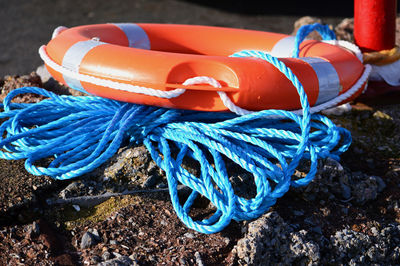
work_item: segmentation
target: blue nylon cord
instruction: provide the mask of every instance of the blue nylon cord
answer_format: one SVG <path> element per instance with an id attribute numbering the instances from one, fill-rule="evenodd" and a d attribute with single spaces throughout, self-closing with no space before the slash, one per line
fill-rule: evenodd
<path id="1" fill-rule="evenodd" d="M 266 110 L 242 116 L 229 113 L 215 113 L 170 109 L 126 103 L 90 96 L 84 97 L 60 96 L 46 90 L 34 87 L 19 88 L 9 93 L 0 107 L 4 109 L 0 114 L 0 119 L 8 119 L 1 124 L 0 159 L 26 159 L 25 168 L 34 175 L 47 175 L 60 180 L 73 178 L 92 171 L 114 155 L 124 141 L 145 145 L 156 163 L 166 172 L 172 204 L 178 216 L 188 227 L 203 233 L 212 233 L 219 232 L 229 224 L 232 219 L 239 221 L 257 218 L 264 213 L 292 186 L 303 186 L 308 184 L 316 174 L 318 159 L 330 157 L 338 160 L 341 153 L 347 150 L 351 142 L 351 135 L 347 130 L 336 126 L 326 117 L 318 114 L 310 114 L 310 107 L 302 85 L 294 74 L 282 62 L 268 54 L 257 51 L 242 51 L 231 56 L 238 57 L 256 57 L 271 63 L 281 71 L 296 87 L 303 110 L 303 115 L 298 115 L 282 110 Z M 226 166 L 229 159 L 253 176 L 257 194 L 248 200 L 235 194 Z M 216 212 L 210 217 L 202 221 L 195 221 L 190 217 L 189 212 L 194 201 L 200 195 L 207 197 L 216 208 Z M 334 34 L 325 26 L 315 24 L 301 28 L 296 38 L 296 48 L 293 56 L 299 56 L 298 46 L 312 30 L 317 29 L 324 38 L 333 38 Z M 25 93 L 35 93 L 49 98 L 38 103 L 30 104 L 21 104 L 11 103 L 12 98 Z M 187 156 L 200 164 L 200 176 L 195 176 L 182 167 L 182 162 Z M 309 172 L 306 177 L 298 179 L 292 176 L 302 159 L 311 161 Z M 190 188 L 192 192 L 184 204 L 179 203 L 177 184 L 182 184 Z M 35 165 L 35 162 L 47 158 L 52 160 L 47 167 Z M 170 150 L 179 150 L 177 155 Z"/>

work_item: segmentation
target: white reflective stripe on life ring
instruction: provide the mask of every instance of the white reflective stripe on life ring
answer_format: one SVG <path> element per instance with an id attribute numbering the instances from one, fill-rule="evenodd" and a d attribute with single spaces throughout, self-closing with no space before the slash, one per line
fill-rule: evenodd
<path id="1" fill-rule="evenodd" d="M 295 40 L 295 36 L 289 36 L 284 38 L 283 38 L 276 43 L 272 49 L 270 53 L 271 55 L 279 58 L 288 57 L 292 57 L 292 55 L 294 48 Z"/>
<path id="2" fill-rule="evenodd" d="M 92 49 L 97 46 L 102 45 L 107 43 L 96 40 L 89 40 L 85 41 L 81 41 L 76 43 L 69 48 L 65 54 L 63 58 L 62 65 L 65 68 L 74 72 L 79 73 L 79 68 L 82 61 L 86 54 Z M 74 79 L 63 74 L 63 77 L 68 86 L 74 89 L 87 93 L 83 87 L 79 80 Z"/>
<path id="3" fill-rule="evenodd" d="M 317 100 L 315 106 L 326 102 L 338 96 L 342 88 L 338 74 L 336 70 L 332 65 L 332 64 L 327 61 L 320 58 L 310 57 L 302 57 L 297 59 L 299 59 L 303 61 L 308 63 L 314 70 L 317 76 L 319 84 L 319 92 Z"/>
<path id="4" fill-rule="evenodd" d="M 129 43 L 129 47 L 144 49 L 150 50 L 151 46 L 150 41 L 147 34 L 141 27 L 136 24 L 132 23 L 116 23 L 112 25 L 114 25 L 120 28 L 125 34 L 128 39 Z"/>

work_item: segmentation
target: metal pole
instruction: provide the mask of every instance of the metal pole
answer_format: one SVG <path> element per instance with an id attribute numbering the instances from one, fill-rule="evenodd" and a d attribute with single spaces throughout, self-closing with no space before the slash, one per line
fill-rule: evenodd
<path id="1" fill-rule="evenodd" d="M 354 0 L 354 33 L 355 43 L 365 52 L 377 51 L 391 49 L 395 46 L 396 17 L 397 7 L 397 0 Z"/>

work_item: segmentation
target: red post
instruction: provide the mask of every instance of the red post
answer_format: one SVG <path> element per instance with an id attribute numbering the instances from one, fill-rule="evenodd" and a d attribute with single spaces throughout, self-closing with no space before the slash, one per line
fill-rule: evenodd
<path id="1" fill-rule="evenodd" d="M 365 52 L 377 51 L 391 49 L 395 46 L 396 17 L 397 7 L 397 0 L 354 0 L 354 33 L 355 43 Z"/>

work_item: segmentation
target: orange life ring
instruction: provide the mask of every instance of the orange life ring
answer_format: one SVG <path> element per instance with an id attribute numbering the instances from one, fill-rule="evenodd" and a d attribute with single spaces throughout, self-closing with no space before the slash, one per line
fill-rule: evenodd
<path id="1" fill-rule="evenodd" d="M 149 88 L 162 92 L 167 92 L 180 88 L 187 89 L 180 96 L 168 99 L 110 87 L 99 83 L 80 80 L 67 75 L 45 61 L 48 70 L 55 79 L 71 87 L 99 96 L 127 102 L 168 107 L 209 111 L 220 111 L 227 110 L 216 91 L 224 91 L 233 103 L 242 108 L 250 110 L 279 109 L 293 110 L 301 107 L 296 89 L 282 73 L 269 63 L 257 58 L 240 58 L 228 57 L 233 53 L 247 49 L 269 52 L 279 57 L 293 72 L 303 85 L 311 106 L 318 105 L 344 93 L 356 83 L 363 73 L 364 66 L 351 51 L 323 42 L 307 40 L 300 45 L 300 58 L 290 58 L 294 42 L 294 36 L 250 30 L 206 26 L 121 23 L 123 24 L 105 24 L 81 26 L 64 30 L 50 41 L 45 49 L 47 58 L 66 70 L 102 80 Z M 223 86 L 218 89 L 207 84 L 193 85 L 181 85 L 186 79 L 197 76 L 207 76 L 215 79 Z M 362 87 L 352 98 L 362 92 Z"/>

